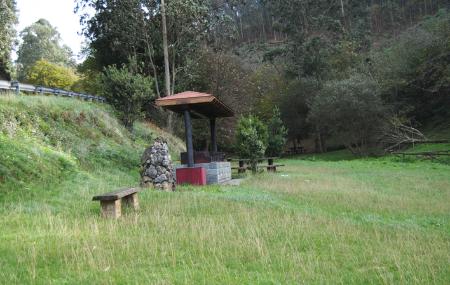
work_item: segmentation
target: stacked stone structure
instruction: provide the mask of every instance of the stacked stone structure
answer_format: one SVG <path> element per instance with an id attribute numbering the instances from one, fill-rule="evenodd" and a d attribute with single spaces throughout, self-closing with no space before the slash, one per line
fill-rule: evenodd
<path id="1" fill-rule="evenodd" d="M 174 191 L 176 182 L 175 171 L 171 159 L 167 142 L 162 138 L 157 138 L 154 142 L 152 146 L 146 149 L 141 159 L 141 187 L 153 187 L 156 189 L 166 191 Z"/>

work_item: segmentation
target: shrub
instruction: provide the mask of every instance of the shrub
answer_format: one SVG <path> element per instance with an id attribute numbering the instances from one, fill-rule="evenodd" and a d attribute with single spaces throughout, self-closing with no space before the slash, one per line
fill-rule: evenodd
<path id="1" fill-rule="evenodd" d="M 237 147 L 239 154 L 242 158 L 250 159 L 252 167 L 253 172 L 256 172 L 256 167 L 257 159 L 262 157 L 265 153 L 267 146 L 268 136 L 268 132 L 267 127 L 256 117 L 251 115 L 249 116 L 241 118 L 238 123 L 236 132 L 237 136 L 236 139 Z"/>
<path id="2" fill-rule="evenodd" d="M 359 75 L 356 75 L 346 80 L 328 82 L 321 91 L 319 95 L 315 96 L 310 102 L 310 113 L 308 118 L 317 127 L 321 129 L 325 129 L 333 135 L 354 154 L 361 155 L 365 155 L 369 154 L 370 149 L 376 142 L 388 122 L 389 114 L 388 110 L 381 100 L 380 94 L 378 86 L 373 80 Z"/>
<path id="3" fill-rule="evenodd" d="M 132 130 L 133 125 L 136 120 L 142 117 L 143 113 L 143 105 L 154 97 L 153 86 L 153 79 L 144 76 L 136 72 L 136 63 L 131 62 L 129 66 L 124 66 L 120 69 L 115 66 L 106 67 L 100 80 L 102 88 L 102 94 L 107 100 L 119 113 L 119 117 L 127 129 Z"/>
<path id="4" fill-rule="evenodd" d="M 72 85 L 78 80 L 78 78 L 74 71 L 70 68 L 46 61 L 47 60 L 39 60 L 28 70 L 27 75 L 27 81 L 32 84 L 37 85 L 48 87 L 58 88 L 65 89 L 71 89 Z"/>
<path id="5" fill-rule="evenodd" d="M 268 145 L 266 151 L 266 155 L 273 157 L 274 156 L 280 156 L 286 143 L 288 131 L 284 125 L 281 119 L 281 114 L 279 108 L 275 107 L 273 110 L 272 118 L 270 120 L 268 124 L 268 130 L 269 134 L 268 139 Z"/>

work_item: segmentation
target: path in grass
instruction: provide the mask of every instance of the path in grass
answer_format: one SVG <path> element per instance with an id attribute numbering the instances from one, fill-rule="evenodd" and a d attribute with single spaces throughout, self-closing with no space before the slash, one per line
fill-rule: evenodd
<path id="1" fill-rule="evenodd" d="M 393 162 L 389 160 L 313 161 L 295 159 L 285 161 L 286 166 L 282 173 L 261 175 L 247 179 L 240 187 L 179 188 L 177 193 L 160 193 L 148 191 L 141 194 L 141 211 L 137 213 L 130 212 L 117 221 L 99 219 L 99 205 L 90 201 L 92 195 L 120 186 L 133 184 L 137 179 L 137 171 L 124 172 L 110 169 L 76 173 L 56 186 L 50 185 L 52 195 L 35 195 L 13 201 L 5 199 L 0 208 L 0 283 L 75 284 L 122 284 L 126 283 L 191 284 L 256 284 L 341 283 L 450 284 L 450 166 L 425 162 L 409 163 Z M 46 187 L 34 186 L 30 191 L 45 193 Z"/>

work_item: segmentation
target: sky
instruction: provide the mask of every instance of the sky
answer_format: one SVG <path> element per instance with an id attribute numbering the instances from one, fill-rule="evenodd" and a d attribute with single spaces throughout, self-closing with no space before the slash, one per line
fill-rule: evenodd
<path id="1" fill-rule="evenodd" d="M 18 32 L 22 31 L 25 27 L 29 26 L 41 18 L 47 19 L 58 31 L 61 34 L 62 42 L 70 47 L 76 56 L 80 53 L 81 47 L 84 40 L 83 36 L 79 35 L 82 29 L 79 22 L 79 15 L 74 14 L 75 0 L 17 0 L 17 7 L 19 11 L 19 23 L 16 28 Z M 14 55 L 14 59 L 16 59 L 16 55 Z M 77 58 L 77 62 L 81 60 Z"/>

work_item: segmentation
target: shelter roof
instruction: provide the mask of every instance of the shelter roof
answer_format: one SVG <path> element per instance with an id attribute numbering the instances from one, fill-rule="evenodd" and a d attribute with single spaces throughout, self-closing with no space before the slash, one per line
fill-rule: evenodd
<path id="1" fill-rule="evenodd" d="M 187 108 L 191 113 L 193 118 L 208 118 L 231 117 L 235 115 L 231 108 L 226 105 L 221 101 L 212 95 L 210 94 L 191 91 L 187 91 L 185 92 L 162 98 L 156 100 L 156 105 L 167 109 L 177 113 L 183 113 Z"/>

